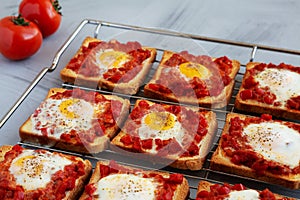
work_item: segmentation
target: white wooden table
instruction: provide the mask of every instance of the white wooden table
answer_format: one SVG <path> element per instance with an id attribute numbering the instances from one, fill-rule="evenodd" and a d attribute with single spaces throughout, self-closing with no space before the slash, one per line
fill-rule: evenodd
<path id="1" fill-rule="evenodd" d="M 85 1 L 79 0 L 61 0 L 63 17 L 61 26 L 55 34 L 45 39 L 41 48 L 35 55 L 28 59 L 20 61 L 9 61 L 0 54 L 0 120 L 5 115 L 43 68 L 50 66 L 57 51 L 83 19 L 93 19 L 145 27 L 164 29 L 196 35 L 264 45 L 300 51 L 300 0 L 253 0 L 249 1 L 239 0 L 153 0 L 149 1 L 143 0 L 89 0 Z M 15 144 L 19 141 L 18 128 L 39 104 L 46 94 L 50 87 L 60 87 L 62 83 L 59 76 L 59 71 L 68 61 L 77 49 L 85 35 L 85 31 L 71 45 L 63 55 L 59 62 L 57 69 L 43 78 L 26 99 L 0 130 L 0 144 Z M 144 37 L 140 38 L 130 32 L 115 30 L 98 35 L 101 39 L 108 40 L 114 37 L 131 40 L 141 40 L 149 45 L 158 45 L 164 48 L 176 48 L 180 49 L 194 45 L 194 43 L 183 44 L 175 39 L 158 40 L 148 40 Z M 252 50 L 217 44 L 209 44 L 205 43 L 195 43 L 204 51 L 213 56 L 219 56 L 226 55 L 233 59 L 238 59 L 244 64 L 248 61 Z M 300 57 L 294 55 L 260 51 L 254 59 L 260 61 L 277 63 L 284 62 L 300 66 Z M 0 13 L 0 18 L 17 13 L 19 0 L 1 0 Z"/>

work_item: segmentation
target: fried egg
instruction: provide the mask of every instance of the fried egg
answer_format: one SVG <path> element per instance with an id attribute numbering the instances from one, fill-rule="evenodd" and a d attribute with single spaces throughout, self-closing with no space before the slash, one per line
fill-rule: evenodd
<path id="1" fill-rule="evenodd" d="M 9 172 L 15 177 L 17 185 L 21 186 L 26 190 L 33 190 L 45 187 L 51 180 L 51 176 L 60 170 L 63 170 L 65 166 L 71 164 L 72 162 L 66 158 L 50 152 L 39 152 L 32 150 L 23 150 L 23 152 L 15 158 L 13 160 L 9 169 Z"/>
<path id="2" fill-rule="evenodd" d="M 236 191 L 232 191 L 229 193 L 229 197 L 226 197 L 225 200 L 258 200 L 260 199 L 259 194 L 256 190 L 253 190 L 250 189 L 246 190 Z"/>
<path id="3" fill-rule="evenodd" d="M 162 112 L 154 111 L 145 115 L 142 119 L 141 126 L 138 130 L 139 135 L 141 139 L 158 138 L 162 140 L 167 140 L 173 138 L 174 138 L 181 144 L 183 140 L 183 138 L 185 134 L 184 129 L 179 121 L 175 115 L 169 112 L 164 111 Z"/>
<path id="4" fill-rule="evenodd" d="M 206 78 L 210 77 L 211 73 L 205 66 L 197 63 L 187 62 L 186 62 L 179 65 L 179 69 L 180 73 L 185 80 L 187 81 L 191 80 L 195 77 L 197 77 L 200 79 L 208 79 Z"/>
<path id="5" fill-rule="evenodd" d="M 145 178 L 130 174 L 113 174 L 102 178 L 98 183 L 96 192 L 92 195 L 101 197 L 101 199 L 120 200 L 134 200 L 142 198 L 148 200 L 155 199 L 155 194 L 157 185 L 152 178 Z"/>
<path id="6" fill-rule="evenodd" d="M 66 98 L 59 100 L 49 98 L 42 103 L 39 108 L 40 112 L 37 117 L 31 116 L 31 121 L 33 125 L 32 128 L 35 133 L 42 134 L 40 128 L 46 127 L 52 130 L 51 137 L 60 138 L 60 135 L 73 129 L 76 130 L 89 130 L 92 126 L 91 122 L 94 117 L 94 113 L 99 112 L 95 107 L 91 103 L 81 99 L 71 98 Z"/>
<path id="7" fill-rule="evenodd" d="M 93 59 L 94 64 L 99 67 L 100 73 L 100 75 L 102 75 L 109 70 L 109 69 L 122 67 L 124 64 L 130 60 L 131 56 L 125 52 L 120 51 L 116 51 L 112 49 L 104 49 L 106 50 L 101 49 L 101 50 L 96 52 Z"/>
<path id="8" fill-rule="evenodd" d="M 243 131 L 243 135 L 245 135 L 249 138 L 248 141 L 254 150 L 263 156 L 267 160 L 271 160 L 282 164 L 287 165 L 292 168 L 299 166 L 300 158 L 300 134 L 294 129 L 288 127 L 288 126 L 275 122 L 263 122 L 258 124 L 250 124 L 246 127 L 245 127 Z"/>
<path id="9" fill-rule="evenodd" d="M 300 74 L 284 69 L 266 68 L 265 70 L 261 72 L 254 76 L 254 79 L 260 83 L 258 84 L 262 87 L 269 87 L 271 92 L 275 94 L 276 96 L 276 101 L 283 102 L 285 102 L 292 97 L 300 95 L 300 87 L 298 87 L 300 84 Z"/>

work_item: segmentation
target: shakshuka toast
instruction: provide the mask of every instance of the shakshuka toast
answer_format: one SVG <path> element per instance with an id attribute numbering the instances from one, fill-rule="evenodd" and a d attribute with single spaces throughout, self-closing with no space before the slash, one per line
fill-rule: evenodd
<path id="1" fill-rule="evenodd" d="M 26 149 L 18 145 L 13 146 L 1 146 L 0 149 L 0 195 L 0 199 L 27 200 L 37 199 L 58 200 L 74 200 L 78 199 L 82 192 L 86 183 L 91 174 L 92 168 L 90 161 L 81 159 L 81 158 L 69 155 L 38 149 L 36 150 Z"/>
<path id="2" fill-rule="evenodd" d="M 235 81 L 235 77 L 240 67 L 240 63 L 235 60 L 231 60 L 225 56 L 217 58 L 213 58 L 204 55 L 196 56 L 185 51 L 178 53 L 170 51 L 164 51 L 160 64 L 158 67 L 156 72 L 150 81 L 144 88 L 145 95 L 152 98 L 188 104 L 192 104 L 212 108 L 220 108 L 226 106 L 229 102 Z"/>
<path id="3" fill-rule="evenodd" d="M 251 62 L 246 65 L 246 70 L 241 87 L 235 101 L 235 109 L 256 113 L 267 113 L 277 117 L 289 119 L 293 119 L 300 120 L 300 67 L 298 67 L 282 63 L 277 65 L 271 63 L 267 64 L 265 63 Z"/>
<path id="4" fill-rule="evenodd" d="M 138 100 L 120 132 L 111 142 L 111 147 L 117 150 L 123 150 L 140 154 L 150 160 L 152 159 L 156 162 L 164 162 L 172 167 L 182 169 L 197 170 L 201 169 L 207 155 L 210 149 L 212 140 L 217 127 L 216 115 L 213 111 L 200 110 L 195 108 L 176 105 L 161 104 L 152 102 L 147 100 Z"/>
<path id="5" fill-rule="evenodd" d="M 122 165 L 119 164 L 114 161 L 99 161 L 96 166 L 89 183 L 87 185 L 83 194 L 79 200 L 109 200 L 132 199 L 159 200 L 185 200 L 189 193 L 189 188 L 188 181 L 184 178 L 182 174 L 170 174 L 166 172 L 153 171 L 149 171 Z"/>
<path id="6" fill-rule="evenodd" d="M 110 140 L 117 132 L 125 120 L 128 114 L 130 105 L 129 100 L 113 95 L 103 95 L 97 92 L 91 91 L 87 91 L 80 89 L 73 89 L 54 88 L 50 89 L 46 98 L 20 128 L 20 137 L 23 142 L 26 142 L 49 146 L 81 153 L 97 153 L 102 151 L 107 147 Z"/>
<path id="7" fill-rule="evenodd" d="M 293 198 L 288 198 L 278 194 L 274 193 L 267 188 L 261 191 L 256 190 L 248 188 L 247 188 L 242 184 L 238 183 L 233 185 L 227 183 L 221 184 L 216 184 L 206 181 L 200 181 L 198 185 L 198 189 L 197 193 L 196 200 L 211 200 L 215 199 L 222 200 L 233 200 L 231 199 L 240 200 L 245 200 L 249 199 L 254 200 L 265 200 L 269 199 L 276 200 L 296 200 Z"/>
<path id="8" fill-rule="evenodd" d="M 211 168 L 217 170 L 223 171 L 249 177 L 271 183 L 294 189 L 300 189 L 300 145 L 300 124 L 278 120 L 273 120 L 271 115 L 264 114 L 260 117 L 256 117 L 232 113 L 228 113 L 226 120 L 226 123 L 223 130 L 219 144 L 211 159 Z"/>
<path id="9" fill-rule="evenodd" d="M 152 65 L 156 56 L 156 49 L 148 47 L 142 47 L 140 43 L 136 42 L 121 43 L 116 40 L 112 40 L 107 42 L 95 38 L 87 37 L 83 42 L 80 48 L 74 56 L 69 62 L 61 71 L 61 79 L 66 82 L 73 83 L 80 85 L 84 85 L 95 88 L 99 87 L 105 89 L 112 91 L 131 95 L 137 93 Z"/>

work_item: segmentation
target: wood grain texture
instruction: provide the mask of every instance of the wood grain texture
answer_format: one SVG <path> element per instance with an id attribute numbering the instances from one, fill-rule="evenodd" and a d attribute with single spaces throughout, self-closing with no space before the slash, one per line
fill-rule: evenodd
<path id="1" fill-rule="evenodd" d="M 58 31 L 53 35 L 45 39 L 41 48 L 36 54 L 29 59 L 17 62 L 9 61 L 0 54 L 0 89 L 1 93 L 0 104 L 0 118 L 2 118 L 42 68 L 50 66 L 55 53 L 84 17 L 89 18 L 134 25 L 167 29 L 206 36 L 261 44 L 300 50 L 300 38 L 298 34 L 300 30 L 300 2 L 296 0 L 264 0 L 242 1 L 234 0 L 222 1 L 214 0 L 210 1 L 202 0 L 166 0 L 162 2 L 161 0 L 146 1 L 130 0 L 125 3 L 121 0 L 90 0 L 83 3 L 79 0 L 65 0 L 61 2 L 63 16 L 62 23 Z M 11 126 L 22 124 L 24 116 L 28 116 L 39 103 L 50 87 L 56 87 L 60 86 L 59 69 L 46 76 L 17 111 L 23 115 L 17 114 L 0 130 L 0 137 L 9 136 L 0 140 L 0 144 L 14 144 L 19 140 L 18 135 Z M 242 50 L 235 48 L 213 44 L 200 44 L 210 55 L 215 56 L 227 55 L 244 63 L 248 61 L 251 49 Z M 299 58 L 294 56 L 263 53 L 257 57 L 257 61 L 272 61 L 276 63 L 283 61 L 300 66 Z M 15 0 L 3 0 L 0 7 L 0 18 L 17 12 L 19 1 Z M 71 47 L 71 51 L 65 53 L 57 67 L 62 68 L 77 48 L 79 44 L 75 43 Z M 100 38 L 109 39 L 120 32 L 114 30 L 113 34 L 105 32 Z M 171 42 L 166 41 L 168 47 Z"/>

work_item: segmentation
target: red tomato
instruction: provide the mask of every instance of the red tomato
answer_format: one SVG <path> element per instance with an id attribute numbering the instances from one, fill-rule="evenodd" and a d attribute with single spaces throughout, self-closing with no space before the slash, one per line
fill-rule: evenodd
<path id="1" fill-rule="evenodd" d="M 14 16 L 8 16 L 1 19 L 0 22 L 0 51 L 3 55 L 9 59 L 14 60 L 19 60 L 24 59 L 31 56 L 37 52 L 41 46 L 42 42 L 42 35 L 38 27 L 33 23 L 19 16 L 18 17 Z"/>
<path id="2" fill-rule="evenodd" d="M 36 23 L 40 29 L 44 38 L 56 32 L 60 25 L 61 21 L 61 13 L 60 11 L 61 7 L 59 4 L 58 0 L 22 0 L 22 1 L 19 6 L 19 12 L 22 16 L 31 21 Z"/>

